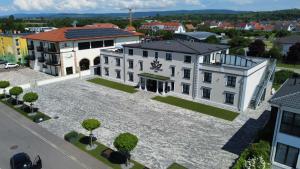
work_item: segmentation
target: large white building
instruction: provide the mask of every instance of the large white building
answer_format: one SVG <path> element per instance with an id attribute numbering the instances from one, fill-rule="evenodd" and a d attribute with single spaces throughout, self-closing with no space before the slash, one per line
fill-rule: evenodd
<path id="1" fill-rule="evenodd" d="M 272 164 L 272 169 L 289 169 L 300 168 L 300 157 L 299 153 L 300 147 L 300 79 L 297 78 L 287 80 L 276 94 L 271 98 L 270 102 L 272 106 L 272 112 L 277 114 L 276 124 L 275 126 L 270 159 Z"/>
<path id="2" fill-rule="evenodd" d="M 141 34 L 136 32 L 131 32 L 113 28 L 84 27 L 79 27 L 75 28 L 62 28 L 47 32 L 43 32 L 38 34 L 34 34 L 26 36 L 28 47 L 28 51 L 30 58 L 30 68 L 56 76 L 63 76 L 81 72 L 82 73 L 90 74 L 90 68 L 100 64 L 99 51 L 102 49 L 120 46 L 124 44 L 140 42 L 140 38 Z"/>
<path id="3" fill-rule="evenodd" d="M 123 48 L 114 48 L 101 50 L 101 61 L 99 66 L 101 70 L 100 75 L 105 78 L 137 86 L 141 89 L 158 93 L 163 95 L 167 93 L 173 95 L 189 98 L 199 102 L 216 105 L 238 111 L 244 111 L 250 106 L 256 108 L 266 97 L 270 95 L 273 77 L 276 65 L 276 63 L 270 60 L 261 58 L 256 58 L 228 55 L 229 51 L 228 46 L 177 40 L 170 40 L 168 41 L 154 41 L 132 44 L 123 45 Z"/>

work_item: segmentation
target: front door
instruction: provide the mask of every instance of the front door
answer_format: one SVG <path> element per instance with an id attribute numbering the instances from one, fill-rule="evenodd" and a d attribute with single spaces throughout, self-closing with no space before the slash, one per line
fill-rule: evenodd
<path id="1" fill-rule="evenodd" d="M 156 92 L 157 86 L 157 81 L 155 80 L 148 79 L 147 82 L 147 90 L 149 91 Z"/>

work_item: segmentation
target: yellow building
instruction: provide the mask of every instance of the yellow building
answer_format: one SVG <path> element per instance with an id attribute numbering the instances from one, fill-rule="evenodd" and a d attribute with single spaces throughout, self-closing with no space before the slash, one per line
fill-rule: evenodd
<path id="1" fill-rule="evenodd" d="M 10 62 L 22 62 L 23 64 L 24 58 L 24 57 L 28 55 L 27 43 L 26 39 L 25 39 L 21 37 L 25 35 L 23 34 L 0 34 L 0 59 L 4 59 Z"/>

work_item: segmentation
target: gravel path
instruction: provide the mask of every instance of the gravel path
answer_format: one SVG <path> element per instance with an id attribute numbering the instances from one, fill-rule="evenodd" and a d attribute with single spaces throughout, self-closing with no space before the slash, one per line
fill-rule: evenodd
<path id="1" fill-rule="evenodd" d="M 55 134 L 61 137 L 69 131 L 74 130 L 85 133 L 80 124 L 85 118 L 98 118 L 102 123 L 102 127 L 94 131 L 99 141 L 112 148 L 114 138 L 119 134 L 123 132 L 129 132 L 138 136 L 139 140 L 138 146 L 132 153 L 134 159 L 146 165 L 151 168 L 160 169 L 164 169 L 174 162 L 176 162 L 188 168 L 215 169 L 229 168 L 238 156 L 233 152 L 237 152 L 241 148 L 249 143 L 257 129 L 261 127 L 265 121 L 265 117 L 255 121 L 262 113 L 251 112 L 252 120 L 248 115 L 244 114 L 239 115 L 233 122 L 231 122 L 161 103 L 150 99 L 155 94 L 140 91 L 135 94 L 129 94 L 94 84 L 78 79 L 71 80 L 39 87 L 35 89 L 39 94 L 39 100 L 36 105 L 40 108 L 41 111 L 51 116 L 59 116 L 59 119 L 52 119 L 41 124 L 44 127 Z"/>

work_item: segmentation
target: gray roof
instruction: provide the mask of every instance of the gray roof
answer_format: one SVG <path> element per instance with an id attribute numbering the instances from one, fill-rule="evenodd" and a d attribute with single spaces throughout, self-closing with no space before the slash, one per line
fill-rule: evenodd
<path id="1" fill-rule="evenodd" d="M 229 46 L 212 44 L 198 42 L 194 42 L 177 40 L 166 40 L 162 41 L 152 41 L 134 44 L 127 44 L 122 46 L 126 47 L 137 48 L 154 50 L 165 51 L 182 53 L 193 54 L 205 54 L 229 48 Z"/>
<path id="2" fill-rule="evenodd" d="M 293 108 L 300 109 L 300 78 L 294 79 L 296 78 L 291 78 L 293 79 L 288 79 L 282 86 L 278 92 L 271 98 L 269 102 L 273 104 L 281 106 L 285 106 Z"/>
<path id="3" fill-rule="evenodd" d="M 208 38 L 210 36 L 214 36 L 219 37 L 221 36 L 214 33 L 208 32 L 187 32 L 185 33 L 180 33 L 180 34 L 192 37 L 200 40 L 204 40 Z"/>
<path id="4" fill-rule="evenodd" d="M 290 35 L 292 36 L 283 37 L 276 40 L 277 43 L 286 44 L 294 44 L 298 42 L 300 42 L 300 35 Z"/>

